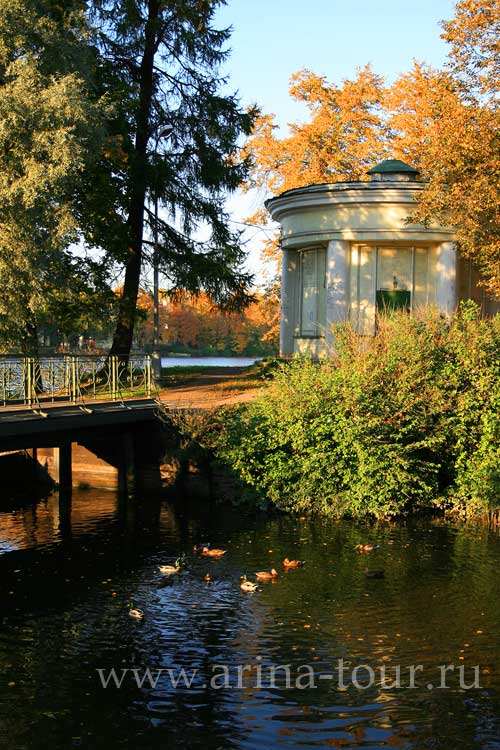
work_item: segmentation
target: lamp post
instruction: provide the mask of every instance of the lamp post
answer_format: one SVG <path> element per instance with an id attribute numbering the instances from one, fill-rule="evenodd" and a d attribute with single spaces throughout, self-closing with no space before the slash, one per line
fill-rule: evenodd
<path id="1" fill-rule="evenodd" d="M 161 365 L 159 327 L 159 256 L 158 233 L 158 196 L 156 191 L 154 205 L 154 232 L 153 239 L 154 243 L 153 256 L 153 304 L 154 308 L 153 331 L 152 354 L 153 375 L 157 380 L 161 374 Z"/>
<path id="2" fill-rule="evenodd" d="M 158 185 L 155 185 L 154 202 L 153 253 L 153 306 L 154 310 L 153 327 L 152 356 L 153 375 L 157 380 L 161 375 L 160 335 L 159 332 L 160 327 L 159 320 L 159 247 L 158 230 L 159 208 Z M 168 127 L 161 130 L 156 136 L 155 151 L 156 156 L 158 152 L 158 146 L 160 139 L 169 137 L 173 133 L 173 128 Z"/>

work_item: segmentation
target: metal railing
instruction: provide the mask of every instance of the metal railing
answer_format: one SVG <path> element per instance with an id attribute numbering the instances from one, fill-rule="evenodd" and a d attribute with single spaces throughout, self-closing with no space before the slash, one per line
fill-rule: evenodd
<path id="1" fill-rule="evenodd" d="M 156 392 L 150 356 L 131 356 L 127 363 L 115 356 L 95 355 L 66 355 L 58 357 L 0 357 L 0 408 L 21 405 L 25 405 L 34 408 L 49 403 L 67 402 L 84 406 L 88 402 L 103 400 L 124 402 L 128 399 L 151 398 Z"/>

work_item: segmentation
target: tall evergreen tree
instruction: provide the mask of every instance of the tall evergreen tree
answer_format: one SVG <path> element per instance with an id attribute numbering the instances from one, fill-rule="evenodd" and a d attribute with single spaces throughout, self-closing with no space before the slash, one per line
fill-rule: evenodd
<path id="1" fill-rule="evenodd" d="M 237 187 L 246 174 L 248 162 L 238 156 L 238 137 L 249 132 L 254 115 L 240 110 L 236 97 L 220 93 L 225 80 L 219 76 L 219 66 L 225 59 L 229 31 L 214 29 L 214 13 L 224 0 L 92 0 L 90 17 L 96 31 L 96 42 L 101 58 L 100 83 L 117 107 L 110 125 L 109 147 L 89 182 L 89 190 L 82 202 L 82 224 L 87 226 L 87 239 L 105 247 L 125 269 L 117 325 L 111 353 L 127 358 L 131 348 L 141 270 L 152 255 L 154 229 L 158 231 L 160 266 L 172 289 L 204 290 L 221 305 L 236 306 L 245 303 L 250 276 L 240 270 L 243 256 L 238 234 L 230 230 L 224 208 L 224 193 Z M 160 205 L 159 217 L 155 218 L 154 204 Z"/>

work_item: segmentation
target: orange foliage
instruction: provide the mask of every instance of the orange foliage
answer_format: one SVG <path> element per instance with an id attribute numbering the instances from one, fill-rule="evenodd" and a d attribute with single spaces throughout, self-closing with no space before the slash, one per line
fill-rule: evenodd
<path id="1" fill-rule="evenodd" d="M 443 24 L 443 37 L 450 46 L 446 70 L 438 71 L 415 61 L 412 71 L 401 75 L 390 88 L 367 66 L 359 70 L 354 80 L 344 80 L 339 87 L 307 69 L 292 75 L 289 91 L 293 98 L 306 104 L 309 111 L 309 121 L 289 124 L 289 134 L 280 137 L 273 115 L 261 115 L 245 148 L 255 164 L 249 187 L 264 187 L 272 194 L 314 183 L 364 179 L 366 170 L 382 159 L 389 157 L 400 158 L 419 168 L 426 185 L 412 220 L 427 223 L 436 220 L 455 228 L 462 253 L 472 259 L 480 271 L 487 291 L 500 297 L 500 50 L 500 0 L 458 0 L 454 19 Z M 273 240 L 266 245 L 267 256 L 278 257 L 278 242 Z M 265 224 L 268 218 L 262 209 L 251 220 Z"/>
<path id="2" fill-rule="evenodd" d="M 243 313 L 224 313 L 215 306 L 205 294 L 194 296 L 185 295 L 169 300 L 164 297 L 160 304 L 160 340 L 162 344 L 175 348 L 183 348 L 199 352 L 221 352 L 237 354 L 272 354 L 277 351 L 279 335 L 279 299 L 275 291 L 266 295 L 256 294 L 256 299 Z M 140 312 L 136 328 L 136 340 L 141 345 L 152 342 L 153 333 L 153 302 L 151 294 L 141 291 L 139 295 L 139 308 Z"/>
<path id="3" fill-rule="evenodd" d="M 306 103 L 311 119 L 305 123 L 290 124 L 290 134 L 283 138 L 277 137 L 274 115 L 263 115 L 256 122 L 253 136 L 249 139 L 246 149 L 256 161 L 251 186 L 266 186 L 272 192 L 279 192 L 313 183 L 329 182 L 342 179 L 350 180 L 361 179 L 368 168 L 388 154 L 384 140 L 386 129 L 382 116 L 382 104 L 385 93 L 382 78 L 374 73 L 368 65 L 358 71 L 354 80 L 345 80 L 339 88 L 306 68 L 292 75 L 289 92 L 293 99 Z"/>

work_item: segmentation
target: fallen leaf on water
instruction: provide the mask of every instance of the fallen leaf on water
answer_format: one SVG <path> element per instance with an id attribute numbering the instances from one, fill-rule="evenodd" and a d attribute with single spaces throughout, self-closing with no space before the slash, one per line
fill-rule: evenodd
<path id="1" fill-rule="evenodd" d="M 366 733 L 364 729 L 360 727 L 354 729 L 352 733 L 354 738 L 357 742 L 361 741 L 365 736 Z"/>

